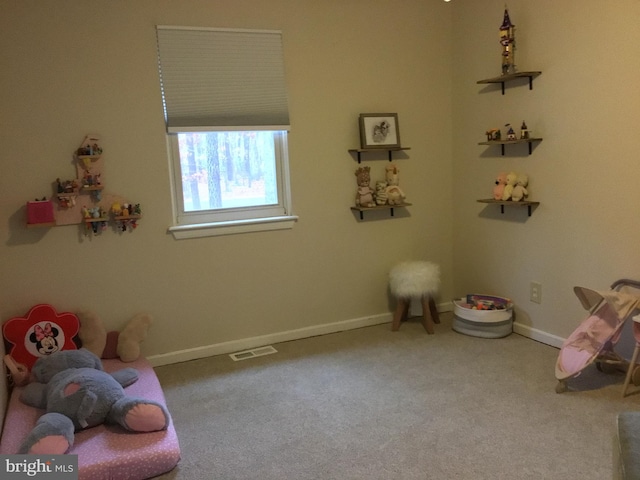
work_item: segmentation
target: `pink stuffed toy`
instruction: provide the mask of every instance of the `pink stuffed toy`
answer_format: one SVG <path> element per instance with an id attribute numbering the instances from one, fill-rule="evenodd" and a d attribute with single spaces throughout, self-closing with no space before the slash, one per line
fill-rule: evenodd
<path id="1" fill-rule="evenodd" d="M 507 182 L 507 174 L 503 172 L 498 175 L 495 182 L 496 186 L 493 189 L 493 198 L 496 200 L 502 200 L 503 195 L 505 186 Z"/>

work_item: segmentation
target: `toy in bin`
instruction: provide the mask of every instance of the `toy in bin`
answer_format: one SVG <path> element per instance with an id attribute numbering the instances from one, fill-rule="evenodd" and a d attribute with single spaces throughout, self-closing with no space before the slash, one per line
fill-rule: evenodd
<path id="1" fill-rule="evenodd" d="M 506 298 L 484 295 L 468 294 L 466 297 L 466 301 L 467 307 L 476 310 L 506 310 L 510 303 L 510 300 Z"/>
<path id="2" fill-rule="evenodd" d="M 479 294 L 469 294 L 458 300 L 454 300 L 454 318 L 452 326 L 453 330 L 463 334 L 484 338 L 501 338 L 509 335 L 513 332 L 512 313 L 513 304 L 510 299 L 503 297 Z"/>

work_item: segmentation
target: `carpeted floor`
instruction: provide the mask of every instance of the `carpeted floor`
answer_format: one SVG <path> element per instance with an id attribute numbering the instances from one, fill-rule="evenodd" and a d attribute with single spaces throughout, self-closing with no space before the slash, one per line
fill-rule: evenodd
<path id="1" fill-rule="evenodd" d="M 612 478 L 612 442 L 617 412 L 640 409 L 640 395 L 621 396 L 622 374 L 603 374 L 591 366 L 579 377 L 569 382 L 570 391 L 557 395 L 554 367 L 559 350 L 514 334 L 502 339 L 484 339 L 462 335 L 451 330 L 451 313 L 443 315 L 434 335 L 427 336 L 417 318 L 404 323 L 399 332 L 391 332 L 388 324 L 273 345 L 279 353 L 237 362 L 225 355 L 156 368 L 181 442 L 182 459 L 178 467 L 161 479 L 284 480 L 497 479 L 563 479 L 599 480 Z"/>

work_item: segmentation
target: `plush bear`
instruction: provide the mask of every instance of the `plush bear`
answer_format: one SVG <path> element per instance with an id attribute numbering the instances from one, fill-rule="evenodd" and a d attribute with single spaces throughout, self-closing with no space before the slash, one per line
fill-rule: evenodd
<path id="1" fill-rule="evenodd" d="M 46 411 L 21 445 L 19 454 L 64 454 L 73 444 L 75 431 L 93 427 L 103 423 L 116 424 L 131 432 L 152 432 L 166 429 L 170 421 L 170 415 L 164 406 L 154 401 L 126 396 L 124 388 L 138 380 L 138 372 L 132 368 L 126 368 L 110 374 L 104 371 L 100 359 L 88 350 L 83 348 L 79 350 L 70 350 L 60 351 L 37 360 L 32 369 L 32 375 L 35 381 L 27 385 L 19 398 L 26 404 Z"/>
<path id="2" fill-rule="evenodd" d="M 516 183 L 517 178 L 517 174 L 514 172 L 509 172 L 506 177 L 506 184 L 503 191 L 502 200 L 505 201 L 510 200 L 513 192 L 514 187 Z"/>
<path id="3" fill-rule="evenodd" d="M 386 167 L 386 175 L 385 175 L 387 186 L 386 190 L 387 196 L 387 201 L 389 205 L 402 205 L 406 198 L 404 193 L 399 186 L 399 171 L 398 167 L 393 164 L 391 164 Z"/>
<path id="4" fill-rule="evenodd" d="M 355 172 L 358 187 L 355 200 L 356 206 L 363 207 L 374 207 L 375 205 L 373 194 L 374 194 L 374 190 L 370 186 L 370 167 L 367 166 L 358 168 Z"/>
<path id="5" fill-rule="evenodd" d="M 502 198 L 507 179 L 507 174 L 503 172 L 497 176 L 495 183 L 497 185 L 493 189 L 493 198 L 496 200 L 502 200 Z"/>
<path id="6" fill-rule="evenodd" d="M 386 181 L 377 181 L 375 189 L 375 199 L 376 205 L 383 205 L 387 204 L 388 199 L 386 191 L 387 185 Z"/>
<path id="7" fill-rule="evenodd" d="M 516 202 L 520 201 L 524 199 L 528 196 L 528 191 L 526 188 L 528 184 L 528 178 L 527 174 L 519 174 L 516 181 L 516 185 L 514 186 L 513 191 L 511 197 L 512 201 L 516 201 Z"/>

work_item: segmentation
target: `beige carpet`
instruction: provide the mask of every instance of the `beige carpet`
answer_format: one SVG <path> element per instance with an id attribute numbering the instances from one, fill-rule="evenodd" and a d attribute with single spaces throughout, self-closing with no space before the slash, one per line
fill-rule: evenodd
<path id="1" fill-rule="evenodd" d="M 416 318 L 404 323 L 399 332 L 391 332 L 388 324 L 273 345 L 279 353 L 234 363 L 227 355 L 156 368 L 181 442 L 182 459 L 178 467 L 162 479 L 272 480 L 389 479 L 564 479 L 599 480 L 612 478 L 612 442 L 617 412 L 640 409 L 640 395 L 621 396 L 622 374 L 604 374 L 591 367 L 569 384 L 570 392 L 555 394 L 554 367 L 559 350 L 514 334 L 504 339 L 483 339 L 459 334 L 451 330 L 451 314 L 445 314 L 434 335 L 428 336 Z"/>

